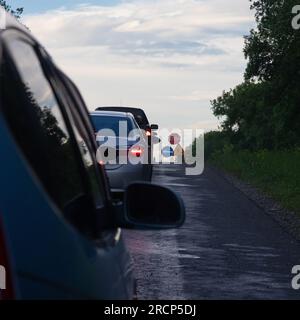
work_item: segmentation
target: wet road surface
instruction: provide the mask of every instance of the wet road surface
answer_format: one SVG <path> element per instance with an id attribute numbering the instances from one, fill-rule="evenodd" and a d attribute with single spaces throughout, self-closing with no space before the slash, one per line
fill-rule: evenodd
<path id="1" fill-rule="evenodd" d="M 292 289 L 291 283 L 293 276 L 291 272 L 293 265 L 300 265 L 300 244 L 289 235 L 283 229 L 242 193 L 211 168 L 207 168 L 201 176 L 185 176 L 182 168 L 178 166 L 161 166 L 155 168 L 153 182 L 169 187 L 181 195 L 185 203 L 187 218 L 183 227 L 176 230 L 158 231 L 125 231 L 125 238 L 135 263 L 139 299 L 300 299 L 300 292 Z"/>

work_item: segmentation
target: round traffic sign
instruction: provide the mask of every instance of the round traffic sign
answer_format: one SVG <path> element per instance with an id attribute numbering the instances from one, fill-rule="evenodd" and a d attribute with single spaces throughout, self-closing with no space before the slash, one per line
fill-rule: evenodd
<path id="1" fill-rule="evenodd" d="M 174 155 L 174 151 L 172 147 L 168 146 L 167 146 L 163 148 L 162 151 L 162 155 L 167 158 L 175 156 Z"/>
<path id="2" fill-rule="evenodd" d="M 169 137 L 169 143 L 172 145 L 176 145 L 180 143 L 181 139 L 180 135 L 176 133 L 172 133 Z"/>

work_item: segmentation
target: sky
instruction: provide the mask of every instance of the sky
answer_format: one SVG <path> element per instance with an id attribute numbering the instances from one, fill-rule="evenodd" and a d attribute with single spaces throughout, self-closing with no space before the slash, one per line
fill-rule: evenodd
<path id="1" fill-rule="evenodd" d="M 167 128 L 196 128 L 209 130 L 218 128 L 219 123 L 212 113 L 209 101 L 222 94 L 223 90 L 227 90 L 242 82 L 246 62 L 243 55 L 243 38 L 254 25 L 254 19 L 247 0 L 112 0 L 99 1 L 61 0 L 44 1 L 36 0 L 10 0 L 14 7 L 23 6 L 25 10 L 22 20 L 52 56 L 57 64 L 75 81 L 82 93 L 90 110 L 94 110 L 97 106 L 114 105 L 135 106 L 142 107 L 148 115 L 151 122 Z"/>

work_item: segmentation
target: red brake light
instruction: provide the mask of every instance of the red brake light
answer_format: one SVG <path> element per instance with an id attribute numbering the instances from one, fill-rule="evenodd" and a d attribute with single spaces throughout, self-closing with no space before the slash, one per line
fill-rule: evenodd
<path id="1" fill-rule="evenodd" d="M 151 135 L 151 130 L 147 130 L 146 132 L 146 136 L 150 137 Z"/>
<path id="2" fill-rule="evenodd" d="M 0 270 L 0 272 L 2 271 L 3 272 L 4 271 L 5 282 L 6 288 L 5 290 L 0 290 L 0 301 L 3 300 L 13 300 L 15 296 L 14 297 L 14 292 L 12 278 L 11 269 L 8 254 L 7 249 L 5 245 L 5 240 L 3 227 L 1 223 L 1 218 L 0 220 L 0 266 L 4 267 L 4 270 Z"/>
<path id="3" fill-rule="evenodd" d="M 143 153 L 143 148 L 139 146 L 136 146 L 131 149 L 130 150 L 131 155 L 135 156 L 136 157 L 141 157 Z"/>

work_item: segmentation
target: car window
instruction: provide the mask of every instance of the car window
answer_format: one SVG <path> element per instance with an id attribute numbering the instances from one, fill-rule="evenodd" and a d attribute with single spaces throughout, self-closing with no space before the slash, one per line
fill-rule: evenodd
<path id="1" fill-rule="evenodd" d="M 147 129 L 146 128 L 149 124 L 149 122 L 145 113 L 143 110 L 135 108 L 119 107 L 100 107 L 95 110 L 97 111 L 114 111 L 131 113 L 134 117 L 139 127 L 143 129 Z"/>
<path id="2" fill-rule="evenodd" d="M 17 141 L 28 161 L 48 193 L 67 218 L 76 224 L 78 220 L 78 214 L 84 214 L 83 207 L 88 212 L 84 199 L 86 191 L 80 167 L 80 162 L 76 154 L 76 148 L 65 120 L 62 110 L 52 89 L 44 73 L 34 49 L 31 45 L 20 40 L 11 40 L 7 45 L 21 81 L 17 81 L 6 62 L 4 69 L 4 106 L 6 106 L 6 114 L 8 122 Z M 81 150 L 85 148 L 83 142 Z"/>
<path id="3" fill-rule="evenodd" d="M 104 129 L 108 129 L 112 130 L 115 134 L 116 136 L 120 136 L 120 133 L 124 135 L 129 136 L 129 133 L 134 129 L 132 120 L 128 118 L 123 117 L 99 115 L 91 115 L 92 122 L 95 129 L 95 132 L 97 132 Z M 121 132 L 119 129 L 119 127 L 120 123 L 124 123 L 126 126 L 127 131 Z"/>
<path id="4" fill-rule="evenodd" d="M 96 171 L 96 159 L 94 162 L 90 148 L 88 147 L 87 138 L 85 134 L 83 134 L 83 128 L 76 126 L 75 120 L 70 123 L 74 132 L 75 138 L 79 147 L 83 163 L 88 181 L 88 186 L 91 191 L 95 206 L 98 208 L 104 206 L 104 186 L 100 184 L 99 180 L 99 176 Z"/>
<path id="5" fill-rule="evenodd" d="M 84 121 L 80 115 L 82 112 L 86 112 L 86 118 L 90 121 L 86 106 L 78 90 L 73 83 L 56 70 L 55 71 L 56 81 L 58 82 L 63 95 L 66 99 L 66 103 L 69 108 L 69 118 L 70 124 L 79 148 L 88 183 L 89 190 L 91 191 L 95 206 L 98 208 L 103 207 L 105 203 L 106 186 L 104 180 L 103 182 L 104 175 L 99 172 L 99 165 L 94 155 L 96 151 L 92 146 L 94 137 L 94 134 L 90 137 L 87 130 L 88 130 Z"/>

